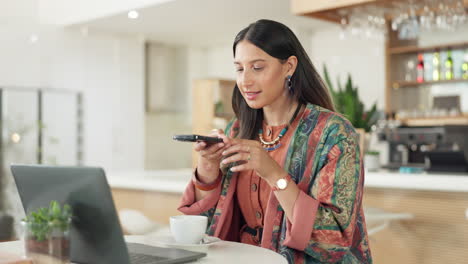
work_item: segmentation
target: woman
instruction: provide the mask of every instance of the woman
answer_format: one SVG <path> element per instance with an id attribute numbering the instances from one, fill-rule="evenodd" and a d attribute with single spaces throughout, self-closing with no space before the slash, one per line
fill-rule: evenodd
<path id="1" fill-rule="evenodd" d="M 350 123 L 340 115 L 333 112 L 334 108 L 328 92 L 294 33 L 284 25 L 270 20 L 259 20 L 238 33 L 233 46 L 235 68 L 238 74 L 232 101 L 236 118 L 226 127 L 226 135 L 221 131 L 212 134 L 223 138 L 223 143 L 208 146 L 205 142 L 195 143 L 195 150 L 199 152 L 198 166 L 184 194 L 179 210 L 186 214 L 201 214 L 209 217 L 208 235 L 216 236 L 222 239 L 257 245 L 280 253 L 291 263 L 372 263 L 362 205 L 362 198 L 364 174 L 356 132 Z"/>

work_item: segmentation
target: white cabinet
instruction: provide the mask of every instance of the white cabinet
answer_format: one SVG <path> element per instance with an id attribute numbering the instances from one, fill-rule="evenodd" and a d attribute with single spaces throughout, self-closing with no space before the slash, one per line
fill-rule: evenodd
<path id="1" fill-rule="evenodd" d="M 76 165 L 79 163 L 78 128 L 79 122 L 77 113 L 78 105 L 76 96 L 74 94 L 62 93 L 43 93 L 42 122 L 44 126 L 42 134 L 43 135 L 42 150 L 42 160 L 44 164 Z"/>
<path id="2" fill-rule="evenodd" d="M 3 164 L 7 165 L 11 163 L 37 163 L 38 153 L 38 120 L 37 111 L 38 105 L 37 94 L 31 91 L 17 90 L 1 90 L 1 110 L 2 114 L 0 118 L 2 137 L 1 149 L 3 160 Z"/>
<path id="3" fill-rule="evenodd" d="M 82 126 L 81 95 L 76 92 L 19 88 L 0 88 L 0 107 L 1 111 L 0 120 L 1 127 L 0 132 L 2 140 L 0 145 L 1 155 L 0 159 L 4 166 L 14 163 L 64 165 L 80 165 L 82 161 Z"/>
<path id="4" fill-rule="evenodd" d="M 81 150 L 83 142 L 82 135 L 82 127 L 81 94 L 76 92 L 22 88 L 0 88 L 0 212 L 13 216 L 16 223 L 25 216 L 14 181 L 9 167 L 11 163 L 31 164 L 67 165 L 81 165 L 83 154 Z"/>

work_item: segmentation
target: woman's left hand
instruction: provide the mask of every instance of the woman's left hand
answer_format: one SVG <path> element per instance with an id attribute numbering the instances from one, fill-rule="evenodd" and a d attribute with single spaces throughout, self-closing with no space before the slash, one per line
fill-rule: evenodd
<path id="1" fill-rule="evenodd" d="M 226 164 L 235 162 L 239 162 L 237 166 L 232 167 L 230 171 L 237 172 L 248 170 L 253 170 L 261 177 L 271 184 L 275 183 L 275 180 L 281 178 L 286 173 L 275 160 L 273 160 L 269 154 L 264 150 L 260 142 L 252 140 L 238 139 L 229 138 L 229 142 L 230 146 L 221 154 L 224 156 L 234 154 L 226 158 L 221 163 Z"/>

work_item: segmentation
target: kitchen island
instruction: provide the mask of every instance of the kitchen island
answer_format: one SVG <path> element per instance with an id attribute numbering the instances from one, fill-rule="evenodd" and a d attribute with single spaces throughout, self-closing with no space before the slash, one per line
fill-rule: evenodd
<path id="1" fill-rule="evenodd" d="M 400 214 L 410 214 L 413 218 L 402 220 L 394 220 L 384 229 L 372 235 L 370 241 L 371 248 L 375 263 L 466 263 L 466 251 L 468 247 L 468 174 L 452 173 L 434 173 L 408 174 L 383 170 L 374 172 L 366 172 L 365 189 L 363 203 L 366 208 L 378 208 L 388 212 Z"/>

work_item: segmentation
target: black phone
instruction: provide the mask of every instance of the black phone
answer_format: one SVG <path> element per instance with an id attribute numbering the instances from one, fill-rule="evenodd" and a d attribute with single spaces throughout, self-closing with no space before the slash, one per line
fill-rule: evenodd
<path id="1" fill-rule="evenodd" d="M 224 139 L 216 137 L 211 137 L 199 135 L 189 134 L 191 135 L 175 135 L 173 136 L 173 140 L 189 142 L 194 142 L 203 141 L 207 143 L 207 144 L 222 143 Z"/>

